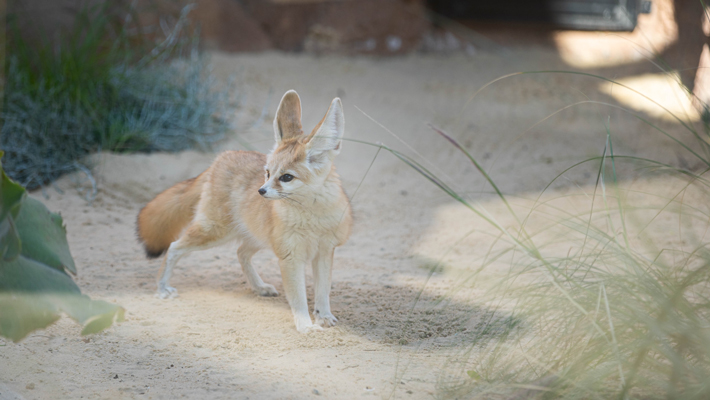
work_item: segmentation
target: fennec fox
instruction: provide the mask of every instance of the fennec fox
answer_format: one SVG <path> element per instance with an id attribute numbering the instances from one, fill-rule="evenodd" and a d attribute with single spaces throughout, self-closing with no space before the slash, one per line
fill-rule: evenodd
<path id="1" fill-rule="evenodd" d="M 155 258 L 166 252 L 159 275 L 157 296 L 161 298 L 175 297 L 178 291 L 168 284 L 172 271 L 179 259 L 192 251 L 206 249 L 230 241 L 239 241 L 237 256 L 251 288 L 260 296 L 278 296 L 274 286 L 263 282 L 251 262 L 252 256 L 261 249 L 270 248 L 278 257 L 284 288 L 299 332 L 320 331 L 322 326 L 334 326 L 337 320 L 330 308 L 331 271 L 335 247 L 345 244 L 351 231 L 352 219 L 349 201 L 342 188 L 339 177 L 332 164 L 341 147 L 344 130 L 344 116 L 340 98 L 333 100 L 326 114 L 309 135 L 304 135 L 302 130 L 300 97 L 291 89 L 282 98 L 273 123 L 276 145 L 269 155 L 256 152 L 228 151 L 220 154 L 209 168 L 198 176 L 177 184 L 161 193 L 142 209 L 138 217 L 138 234 L 145 247 L 148 257 Z M 305 279 L 305 269 L 308 262 L 312 262 L 315 287 L 314 325 L 308 312 Z"/>

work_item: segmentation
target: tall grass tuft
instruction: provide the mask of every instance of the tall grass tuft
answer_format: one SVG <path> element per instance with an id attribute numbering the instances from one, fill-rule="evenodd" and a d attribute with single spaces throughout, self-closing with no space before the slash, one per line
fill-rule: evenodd
<path id="1" fill-rule="evenodd" d="M 489 225 L 486 233 L 497 238 L 461 286 L 477 281 L 476 277 L 487 277 L 481 301 L 520 323 L 500 327 L 500 318 L 489 321 L 500 334 L 490 335 L 484 327 L 465 347 L 451 356 L 440 374 L 438 385 L 441 398 L 524 399 L 661 399 L 710 399 L 710 188 L 707 131 L 696 131 L 693 125 L 679 120 L 698 143 L 682 143 L 651 122 L 626 110 L 678 144 L 701 163 L 701 169 L 686 169 L 643 158 L 614 154 L 612 131 L 608 129 L 604 149 L 600 155 L 580 162 L 561 173 L 532 201 L 509 200 L 474 157 L 450 135 L 432 126 L 433 130 L 459 150 L 486 179 L 508 214 L 496 217 L 466 198 L 414 159 L 381 145 Z M 596 183 L 587 190 L 563 194 L 549 189 L 571 169 L 587 167 L 596 171 Z M 493 280 L 487 270 L 492 267 L 499 272 Z"/>
<path id="2" fill-rule="evenodd" d="M 176 25 L 163 42 L 149 49 L 139 36 L 126 34 L 130 30 L 141 32 L 125 24 L 130 18 L 116 22 L 117 17 L 105 7 L 87 10 L 79 14 L 74 30 L 55 43 L 38 44 L 27 41 L 15 30 L 8 47 L 3 124 L 0 134 L 0 147 L 6 151 L 4 165 L 8 174 L 24 186 L 34 188 L 52 181 L 64 173 L 76 169 L 84 156 L 95 151 L 176 151 L 195 147 L 205 150 L 222 138 L 230 128 L 228 118 L 234 106 L 229 97 L 231 87 L 218 88 L 206 61 L 197 53 L 196 40 L 181 33 L 190 8 L 185 9 Z"/>

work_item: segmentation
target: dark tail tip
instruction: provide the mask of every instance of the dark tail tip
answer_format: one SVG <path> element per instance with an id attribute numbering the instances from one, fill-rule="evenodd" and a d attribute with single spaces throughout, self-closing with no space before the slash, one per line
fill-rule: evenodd
<path id="1" fill-rule="evenodd" d="M 143 245 L 148 259 L 154 259 L 159 257 L 163 255 L 167 250 L 167 248 L 161 249 L 157 249 L 159 250 L 149 248 L 143 239 L 141 235 L 140 228 L 140 213 L 139 213 L 136 220 L 136 235 L 139 242 Z M 142 214 L 143 209 L 141 209 Z"/>
<path id="2" fill-rule="evenodd" d="M 165 253 L 167 249 L 155 250 L 150 249 L 147 247 L 145 247 L 145 250 L 147 258 L 152 259 L 153 259 L 157 258 L 161 256 Z"/>

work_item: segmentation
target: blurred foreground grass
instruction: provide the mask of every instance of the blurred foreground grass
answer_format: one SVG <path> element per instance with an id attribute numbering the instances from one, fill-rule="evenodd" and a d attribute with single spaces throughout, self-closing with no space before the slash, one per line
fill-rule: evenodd
<path id="1" fill-rule="evenodd" d="M 447 397 L 605 399 L 643 398 L 710 399 L 710 250 L 707 235 L 710 224 L 710 182 L 706 176 L 710 166 L 707 129 L 677 119 L 694 137 L 693 143 L 675 142 L 704 165 L 698 172 L 642 158 L 617 155 L 613 149 L 613 134 L 607 126 L 607 139 L 601 155 L 580 162 L 559 175 L 522 213 L 515 209 L 469 152 L 443 131 L 433 128 L 466 156 L 486 178 L 509 213 L 505 224 L 449 187 L 430 172 L 417 165 L 418 171 L 488 223 L 489 229 L 495 230 L 496 242 L 467 278 L 469 283 L 494 264 L 507 259 L 504 275 L 487 289 L 481 301 L 496 305 L 522 322 L 498 336 L 480 335 L 467 344 L 466 349 L 452 356 L 440 376 L 439 388 Z M 547 189 L 570 170 L 591 166 L 598 172 L 591 192 L 564 195 L 547 193 Z M 641 116 L 636 116 L 662 135 L 671 135 Z M 638 184 L 645 179 L 652 184 Z"/>
<path id="2" fill-rule="evenodd" d="M 503 213 L 493 213 L 456 190 L 414 158 L 381 144 L 376 147 L 389 151 L 462 205 L 458 212 L 471 211 L 482 224 L 471 231 L 493 239 L 486 254 L 476 254 L 451 294 L 462 288 L 476 288 L 481 295 L 477 302 L 495 311 L 485 327 L 450 355 L 439 374 L 438 389 L 440 398 L 523 399 L 661 399 L 710 399 L 710 179 L 710 139 L 707 122 L 693 123 L 672 115 L 690 135 L 681 140 L 644 116 L 623 110 L 644 123 L 651 131 L 674 141 L 678 149 L 697 161 L 692 168 L 666 164 L 650 159 L 614 153 L 613 130 L 608 126 L 602 153 L 579 162 L 559 174 L 535 199 L 512 199 L 501 191 L 477 160 L 456 139 L 432 126 L 437 133 L 457 148 L 488 182 Z M 595 185 L 558 192 L 550 189 L 577 167 L 596 171 Z M 599 76 L 575 73 L 614 84 L 618 82 Z M 619 105 L 588 101 L 578 104 L 593 103 L 618 109 Z M 431 267 L 431 273 L 442 270 L 441 262 Z M 461 237 L 445 253 L 465 242 Z M 559 71 L 542 71 L 533 73 L 574 73 Z M 519 321 L 508 325 L 501 321 Z"/>

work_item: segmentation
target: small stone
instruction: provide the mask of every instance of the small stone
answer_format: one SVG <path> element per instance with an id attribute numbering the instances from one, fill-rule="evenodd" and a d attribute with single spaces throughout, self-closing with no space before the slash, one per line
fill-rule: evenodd
<path id="1" fill-rule="evenodd" d="M 313 394 L 318 395 L 320 395 L 320 393 L 317 389 L 313 389 Z"/>
<path id="2" fill-rule="evenodd" d="M 112 378 L 114 379 L 118 379 L 119 378 L 117 374 L 114 374 L 116 375 Z"/>
<path id="3" fill-rule="evenodd" d="M 31 390 L 35 389 L 35 385 L 34 383 L 30 383 L 26 385 L 26 389 Z"/>

